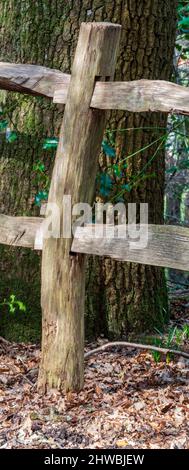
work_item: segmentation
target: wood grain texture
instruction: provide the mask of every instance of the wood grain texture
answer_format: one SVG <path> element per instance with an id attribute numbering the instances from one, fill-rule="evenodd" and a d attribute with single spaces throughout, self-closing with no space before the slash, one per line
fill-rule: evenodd
<path id="1" fill-rule="evenodd" d="M 91 107 L 94 108 L 109 110 L 108 109 L 126 110 L 132 112 L 143 112 L 152 111 L 157 112 L 159 111 L 169 113 L 171 112 L 189 114 L 189 89 L 185 87 L 169 82 L 162 80 L 135 80 L 137 81 L 125 82 L 97 82 L 94 91 L 91 102 Z M 55 91 L 54 98 L 54 103 L 65 103 L 67 98 L 67 87 L 63 85 L 62 89 Z"/>
<path id="2" fill-rule="evenodd" d="M 55 203 L 59 206 L 61 213 L 61 223 L 63 219 L 63 195 L 71 195 L 73 204 L 81 202 L 92 204 L 94 196 L 98 157 L 100 151 L 105 125 L 105 111 L 90 109 L 90 105 L 96 80 L 100 78 L 105 81 L 106 77 L 113 79 L 121 27 L 110 23 L 93 23 L 82 23 L 75 55 L 69 89 L 54 167 L 49 195 L 48 203 Z M 42 261 L 42 307 L 43 313 L 42 356 L 38 384 L 39 389 L 45 391 L 49 388 L 56 388 L 62 390 L 79 390 L 83 387 L 84 367 L 84 313 L 85 291 L 85 255 L 70 254 L 72 240 L 60 238 L 56 240 L 48 239 L 44 241 Z"/>
<path id="3" fill-rule="evenodd" d="M 115 226 L 115 238 L 111 238 L 112 227 L 104 226 L 104 234 L 106 230 L 107 237 L 99 235 L 102 233 L 102 226 L 95 226 L 95 232 L 91 233 L 91 226 L 77 229 L 77 235 L 75 235 L 71 249 L 73 252 L 90 254 L 110 257 L 120 261 L 126 261 L 156 266 L 166 267 L 188 271 L 189 269 L 189 229 L 184 227 L 160 225 L 148 225 L 148 243 L 146 247 L 141 249 L 130 249 L 130 241 L 134 241 L 134 238 L 128 238 L 128 226 L 127 229 L 127 239 L 122 238 L 117 236 L 118 227 Z M 124 226 L 119 226 L 120 235 L 124 234 Z"/>
<path id="4" fill-rule="evenodd" d="M 77 229 L 77 233 L 73 241 L 71 248 L 71 252 L 75 253 L 90 254 L 101 256 L 107 256 L 122 261 L 126 261 L 157 266 L 167 267 L 187 271 L 189 270 L 189 229 L 184 227 L 164 225 L 148 225 L 148 245 L 142 249 L 131 249 L 129 245 L 129 239 L 119 238 L 117 235 L 118 227 L 115 227 L 116 238 L 111 238 L 111 227 L 103 226 L 103 232 L 107 234 L 107 238 L 99 236 L 102 231 L 102 226 L 96 227 L 96 232 L 91 234 L 91 226 Z M 18 246 L 41 250 L 43 249 L 43 243 L 42 238 L 38 238 L 39 230 L 42 226 L 43 218 L 33 217 L 13 217 L 4 215 L 0 215 L 0 243 L 12 246 Z M 124 234 L 124 228 L 119 226 L 120 233 Z M 126 234 L 128 234 L 128 225 Z"/>
<path id="5" fill-rule="evenodd" d="M 35 241 L 37 232 L 41 225 L 44 219 L 37 217 L 16 217 L 0 214 L 0 243 L 5 245 L 30 248 L 34 249 L 35 245 Z M 42 250 L 42 245 L 38 247 Z"/>
<path id="6" fill-rule="evenodd" d="M 134 112 L 159 111 L 169 113 L 171 112 L 189 114 L 189 89 L 185 87 L 169 82 L 162 80 L 137 80 L 129 82 L 106 82 L 100 81 L 96 83 L 90 104 L 92 108 L 107 110 L 111 109 L 124 110 Z M 45 96 L 52 99 L 56 103 L 66 104 L 71 76 L 60 71 L 41 66 L 26 64 L 19 64 L 0 62 L 0 88 L 2 89 L 34 95 Z"/>
<path id="7" fill-rule="evenodd" d="M 0 62 L 0 88 L 5 90 L 24 93 L 34 95 L 44 96 L 52 98 L 56 89 L 60 87 L 60 88 L 65 86 L 67 91 L 69 86 L 70 79 L 70 75 L 62 73 L 58 70 L 54 70 L 43 66 L 32 65 L 28 64 L 16 64 L 12 63 Z"/>

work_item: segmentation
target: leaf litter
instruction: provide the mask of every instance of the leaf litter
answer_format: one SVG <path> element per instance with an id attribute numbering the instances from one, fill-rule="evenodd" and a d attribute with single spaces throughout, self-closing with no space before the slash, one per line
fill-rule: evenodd
<path id="1" fill-rule="evenodd" d="M 0 448 L 42 448 L 46 449 L 79 448 L 158 448 L 185 449 L 189 448 L 189 359 L 172 359 L 168 365 L 163 361 L 156 364 L 149 352 L 139 352 L 134 349 L 115 348 L 111 350 L 89 358 L 85 366 L 85 383 L 84 390 L 77 394 L 73 393 L 62 394 L 55 391 L 49 392 L 45 397 L 37 392 L 37 378 L 40 356 L 39 347 L 35 345 L 13 344 L 0 344 Z M 94 346 L 93 343 L 87 350 Z"/>

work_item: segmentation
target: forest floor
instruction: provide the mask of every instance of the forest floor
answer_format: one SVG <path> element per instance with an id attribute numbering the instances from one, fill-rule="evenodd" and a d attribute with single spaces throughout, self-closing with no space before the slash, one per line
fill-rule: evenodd
<path id="1" fill-rule="evenodd" d="M 150 352 L 141 352 L 131 348 L 116 348 L 91 357 L 86 361 L 85 380 L 84 390 L 78 394 L 70 393 L 64 396 L 56 392 L 52 392 L 45 396 L 38 394 L 36 384 L 40 353 L 39 346 L 1 342 L 0 347 L 1 352 L 0 363 L 0 448 L 43 448 L 47 449 L 78 448 L 153 448 L 179 448 L 183 449 L 189 448 L 189 360 L 181 357 L 175 357 L 168 365 L 163 355 L 159 363 L 155 362 Z M 175 310 L 173 323 L 178 324 L 184 316 L 184 322 L 189 324 L 189 309 L 185 307 L 182 313 L 180 303 L 175 302 Z M 88 345 L 86 350 L 91 349 L 105 341 L 101 338 L 97 343 Z M 186 352 L 189 347 L 185 346 Z"/>

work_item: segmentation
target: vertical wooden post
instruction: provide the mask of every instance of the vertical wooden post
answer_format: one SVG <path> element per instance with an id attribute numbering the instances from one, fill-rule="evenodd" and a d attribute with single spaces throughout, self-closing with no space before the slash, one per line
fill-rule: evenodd
<path id="1" fill-rule="evenodd" d="M 70 85 L 64 115 L 49 195 L 49 202 L 58 204 L 61 212 L 61 228 L 63 215 L 62 202 L 64 195 L 71 195 L 73 204 L 81 202 L 92 204 L 94 195 L 97 161 L 100 150 L 105 124 L 105 111 L 89 108 L 96 80 L 112 80 L 114 73 L 119 42 L 121 26 L 109 23 L 93 23 L 82 23 L 74 60 Z M 83 387 L 84 365 L 84 312 L 85 290 L 85 256 L 80 254 L 70 254 L 72 240 L 61 238 L 57 239 L 46 239 L 44 243 L 42 261 L 42 309 L 43 313 L 42 338 L 42 355 L 38 383 L 38 387 L 44 391 L 51 387 L 61 390 L 79 390 Z"/>

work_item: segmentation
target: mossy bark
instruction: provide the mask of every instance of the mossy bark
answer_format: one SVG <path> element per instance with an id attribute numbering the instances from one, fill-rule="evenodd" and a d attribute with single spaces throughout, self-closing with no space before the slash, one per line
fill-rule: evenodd
<path id="1" fill-rule="evenodd" d="M 175 33 L 175 0 L 110 0 L 79 0 L 73 1 L 29 0 L 25 2 L 21 0 L 0 0 L 0 60 L 39 64 L 70 72 L 73 56 L 77 41 L 80 21 L 109 21 L 123 24 L 122 37 L 116 75 L 116 79 L 129 80 L 144 78 L 153 79 L 170 79 L 172 70 L 172 61 Z M 101 332 L 114 336 L 122 336 L 131 331 L 140 331 L 163 323 L 167 315 L 167 300 L 163 270 L 156 268 L 89 258 L 86 309 L 86 330 L 92 335 Z M 37 214 L 38 210 L 33 203 L 33 197 L 38 189 L 33 178 L 33 164 L 40 159 L 45 160 L 50 172 L 52 167 L 52 158 L 42 150 L 42 141 L 45 136 L 57 135 L 63 111 L 63 107 L 53 105 L 48 100 L 26 97 L 9 93 L 3 98 L 20 133 L 17 143 L 11 144 L 1 141 L 0 177 L 1 211 L 5 213 L 18 214 Z M 1 274 L 0 287 L 1 297 L 12 290 L 16 278 L 19 286 L 17 294 L 22 298 L 27 286 L 33 300 L 32 311 L 40 313 L 39 297 L 40 283 L 40 255 L 25 250 L 0 247 L 1 261 Z M 150 210 L 150 222 L 161 223 L 163 210 L 164 164 L 164 153 L 162 150 L 147 171 L 156 173 L 156 178 L 144 180 L 143 186 L 130 193 L 127 199 L 136 202 L 148 202 Z M 166 126 L 166 116 L 161 114 L 143 113 L 139 115 L 127 113 L 112 113 L 110 122 L 114 128 Z M 118 133 L 116 140 L 119 155 L 125 155 L 143 147 L 157 138 L 157 131 L 146 131 Z M 156 146 L 130 160 L 128 172 L 135 175 L 152 156 Z M 33 292 L 33 281 L 36 287 Z"/>

